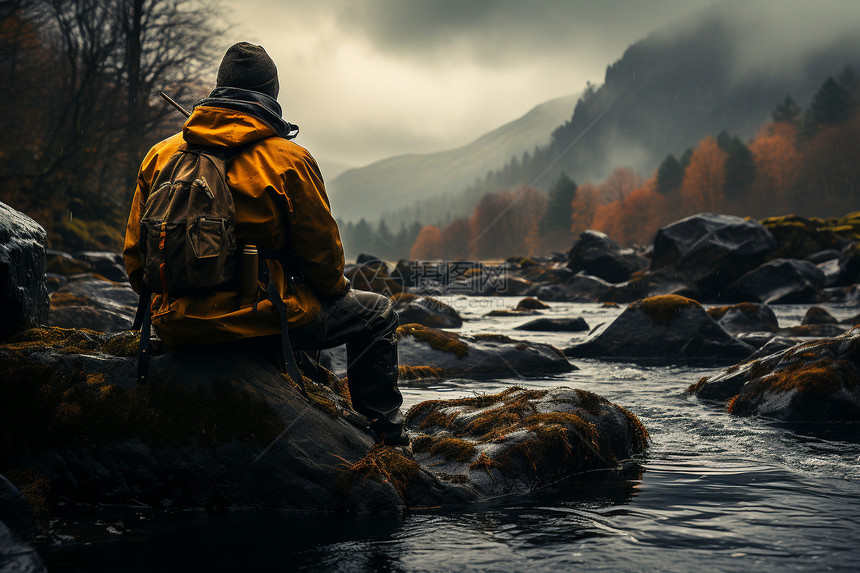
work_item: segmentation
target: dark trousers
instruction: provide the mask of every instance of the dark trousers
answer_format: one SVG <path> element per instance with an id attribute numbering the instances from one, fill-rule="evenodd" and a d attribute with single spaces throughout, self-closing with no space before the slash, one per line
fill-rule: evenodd
<path id="1" fill-rule="evenodd" d="M 402 433 L 403 418 L 400 409 L 402 397 L 397 385 L 398 377 L 398 362 L 396 336 L 398 318 L 389 299 L 379 294 L 358 290 L 350 290 L 347 294 L 336 300 L 322 301 L 322 312 L 308 324 L 290 330 L 290 339 L 295 349 L 308 350 L 331 348 L 345 344 L 347 351 L 347 364 L 348 384 L 354 409 L 370 419 L 373 429 L 379 434 L 398 435 Z"/>

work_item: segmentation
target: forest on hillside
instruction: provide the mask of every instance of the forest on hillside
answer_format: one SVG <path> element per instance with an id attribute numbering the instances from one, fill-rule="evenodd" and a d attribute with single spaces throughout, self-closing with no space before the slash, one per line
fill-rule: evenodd
<path id="1" fill-rule="evenodd" d="M 120 251 L 138 167 L 147 149 L 154 142 L 177 131 L 183 118 L 156 96 L 158 90 L 167 90 L 176 100 L 191 101 L 208 94 L 208 83 L 200 82 L 218 56 L 214 49 L 219 29 L 217 3 L 204 0 L 13 0 L 0 3 L 0 96 L 8 113 L 0 114 L 0 200 L 30 215 L 47 229 L 51 247 L 71 250 L 100 249 Z"/>
<path id="2" fill-rule="evenodd" d="M 603 231 L 622 244 L 649 244 L 657 230 L 667 223 L 698 212 L 716 212 L 758 217 L 789 213 L 830 217 L 856 210 L 860 202 L 860 83 L 853 69 L 847 66 L 837 78 L 828 77 L 804 111 L 788 96 L 774 108 L 771 121 L 760 127 L 752 141 L 724 132 L 704 137 L 694 148 L 688 148 L 679 155 L 669 154 L 646 180 L 630 167 L 616 167 L 603 182 L 577 184 L 563 172 L 546 196 L 532 187 L 522 186 L 515 192 L 504 190 L 484 195 L 469 217 L 460 217 L 443 226 L 425 225 L 418 234 L 409 254 L 412 259 L 459 258 L 473 257 L 480 259 L 543 253 L 567 249 L 577 235 L 588 228 Z"/>

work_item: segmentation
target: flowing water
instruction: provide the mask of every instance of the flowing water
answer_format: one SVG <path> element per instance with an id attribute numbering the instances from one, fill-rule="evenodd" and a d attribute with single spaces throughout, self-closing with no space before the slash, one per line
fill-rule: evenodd
<path id="1" fill-rule="evenodd" d="M 640 469 L 610 481 L 601 473 L 585 475 L 529 496 L 499 499 L 466 508 L 417 511 L 404 518 L 320 517 L 306 514 L 232 512 L 213 516 L 194 511 L 154 515 L 106 508 L 76 518 L 76 539 L 42 550 L 52 570 L 126 571 L 207 569 L 212 570 L 451 571 L 474 570 L 500 571 L 617 570 L 850 570 L 860 570 L 860 424 L 824 424 L 790 425 L 758 418 L 734 418 L 718 406 L 685 396 L 684 390 L 698 379 L 721 369 L 684 366 L 645 366 L 634 363 L 576 360 L 579 370 L 559 376 L 525 380 L 512 371 L 510 378 L 487 381 L 447 380 L 403 388 L 406 408 L 426 399 L 444 399 L 500 390 L 515 384 L 539 388 L 567 385 L 593 391 L 635 412 L 650 432 L 653 443 Z M 587 333 L 529 333 L 511 330 L 525 318 L 482 318 L 490 309 L 513 306 L 518 299 L 506 298 L 447 297 L 467 320 L 462 333 L 493 332 L 564 347 Z M 545 316 L 583 316 L 592 327 L 616 317 L 622 311 L 593 304 L 554 303 Z M 774 306 L 782 327 L 799 324 L 807 306 Z M 85 544 L 84 529 L 115 536 L 114 540 Z M 857 308 L 826 305 L 838 319 L 855 315 Z"/>

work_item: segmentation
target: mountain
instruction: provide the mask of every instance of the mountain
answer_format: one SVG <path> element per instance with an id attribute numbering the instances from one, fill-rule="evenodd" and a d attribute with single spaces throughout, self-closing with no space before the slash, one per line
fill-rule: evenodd
<path id="1" fill-rule="evenodd" d="M 347 170 L 326 184 L 332 203 L 333 212 L 339 218 L 347 221 L 361 218 L 376 221 L 382 209 L 391 210 L 408 206 L 417 200 L 424 200 L 459 191 L 511 159 L 548 142 L 553 129 L 569 117 L 579 96 L 578 94 L 560 97 L 538 105 L 523 116 L 500 127 L 459 148 L 428 154 L 407 154 L 379 161 L 364 167 Z"/>
<path id="2" fill-rule="evenodd" d="M 579 183 L 604 180 L 615 167 L 630 167 L 648 178 L 668 153 L 679 155 L 688 147 L 696 145 L 703 137 L 726 131 L 747 140 L 770 119 L 773 109 L 789 95 L 803 108 L 828 76 L 837 76 L 848 64 L 860 72 L 860 10 L 828 14 L 826 7 L 795 2 L 784 5 L 763 0 L 728 0 L 714 5 L 677 24 L 632 44 L 620 59 L 607 68 L 604 85 L 587 90 L 577 104 L 573 116 L 553 132 L 550 142 L 513 169 L 498 169 L 469 191 L 475 195 L 529 183 L 546 190 L 563 170 Z M 828 25 L 817 28 L 823 18 Z"/>

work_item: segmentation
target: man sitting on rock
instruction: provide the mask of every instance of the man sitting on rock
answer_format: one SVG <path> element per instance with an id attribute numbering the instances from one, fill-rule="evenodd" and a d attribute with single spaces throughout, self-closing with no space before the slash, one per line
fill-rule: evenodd
<path id="1" fill-rule="evenodd" d="M 279 84 L 276 66 L 262 47 L 243 42 L 229 47 L 220 65 L 215 88 L 208 97 L 197 102 L 182 131 L 155 145 L 146 155 L 140 169 L 125 238 L 124 257 L 132 287 L 140 293 L 143 276 L 143 259 L 140 249 L 140 218 L 154 182 L 170 158 L 188 144 L 229 151 L 226 179 L 235 204 L 236 236 L 240 253 L 243 245 L 256 245 L 266 256 L 272 281 L 286 306 L 290 337 L 296 349 L 321 349 L 347 344 L 348 382 L 354 409 L 368 417 L 377 441 L 390 445 L 407 445 L 409 441 L 403 427 L 396 341 L 397 316 L 387 298 L 371 292 L 354 291 L 344 275 L 344 253 L 318 164 L 306 150 L 290 140 L 298 130 L 282 118 L 278 96 Z M 152 324 L 164 342 L 176 346 L 221 342 L 252 338 L 262 346 L 279 347 L 281 322 L 275 305 L 264 294 L 252 300 L 242 299 L 235 287 L 202 295 L 174 297 L 156 293 L 151 302 Z"/>

